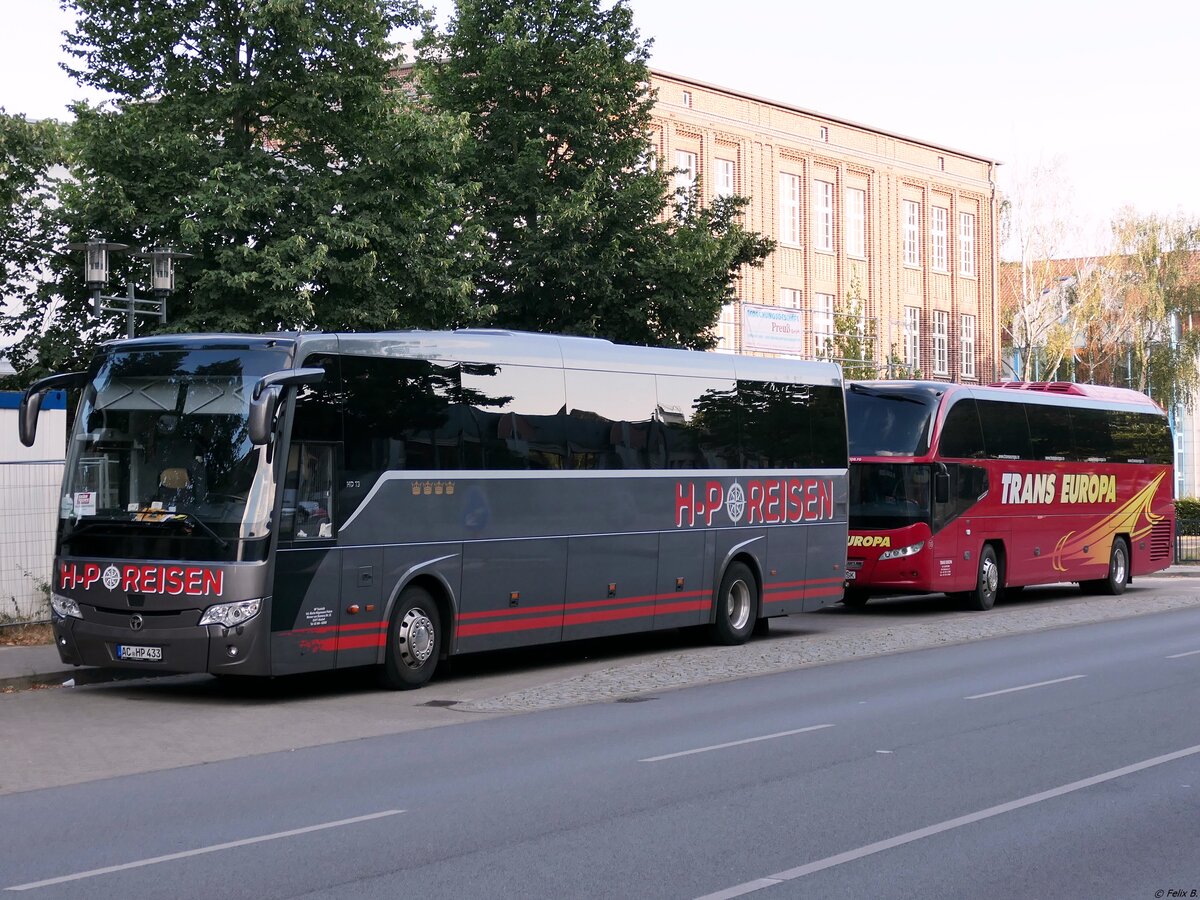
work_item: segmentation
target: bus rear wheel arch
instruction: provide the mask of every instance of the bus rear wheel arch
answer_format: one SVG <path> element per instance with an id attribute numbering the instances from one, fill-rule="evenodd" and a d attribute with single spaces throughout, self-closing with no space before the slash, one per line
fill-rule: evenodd
<path id="1" fill-rule="evenodd" d="M 442 623 L 442 616 L 433 595 L 421 585 L 409 585 L 400 593 L 389 621 L 384 661 L 379 672 L 381 684 L 388 688 L 402 690 L 421 687 L 431 678 L 444 651 L 447 632 Z"/>
<path id="2" fill-rule="evenodd" d="M 709 627 L 709 637 L 715 643 L 729 646 L 743 644 L 749 639 L 755 629 L 761 607 L 761 591 L 758 580 L 750 567 L 744 562 L 734 561 L 725 570 L 715 600 L 715 619 Z"/>

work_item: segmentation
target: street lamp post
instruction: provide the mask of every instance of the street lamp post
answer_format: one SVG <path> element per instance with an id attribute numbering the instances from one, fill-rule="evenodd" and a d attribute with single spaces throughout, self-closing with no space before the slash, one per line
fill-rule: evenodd
<path id="1" fill-rule="evenodd" d="M 166 297 L 174 289 L 174 260 L 192 256 L 192 254 L 176 252 L 167 247 L 156 247 L 147 252 L 131 254 L 136 257 L 151 259 L 151 283 L 153 298 L 137 297 L 132 283 L 128 284 L 126 296 L 110 296 L 102 293 L 109 276 L 108 257 L 110 252 L 119 252 L 128 249 L 128 245 L 106 241 L 97 237 L 82 243 L 68 244 L 69 249 L 85 251 L 84 278 L 92 294 L 93 312 L 98 319 L 103 312 L 122 312 L 126 314 L 127 337 L 135 337 L 135 318 L 140 315 L 157 317 L 160 322 L 166 322 Z"/>

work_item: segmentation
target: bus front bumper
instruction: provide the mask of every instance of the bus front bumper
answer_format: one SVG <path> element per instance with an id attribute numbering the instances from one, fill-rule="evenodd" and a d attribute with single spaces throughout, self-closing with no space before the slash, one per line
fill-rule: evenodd
<path id="1" fill-rule="evenodd" d="M 192 673 L 270 675 L 268 622 L 262 615 L 231 628 L 220 625 L 190 626 L 166 628 L 143 627 L 138 630 L 79 618 L 54 616 L 52 620 L 56 646 L 64 663 L 78 665 L 162 673 Z"/>

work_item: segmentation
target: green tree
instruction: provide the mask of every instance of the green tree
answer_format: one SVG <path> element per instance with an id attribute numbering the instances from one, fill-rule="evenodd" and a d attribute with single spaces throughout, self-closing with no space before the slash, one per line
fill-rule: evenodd
<path id="1" fill-rule="evenodd" d="M 465 148 L 463 174 L 481 187 L 474 206 L 487 234 L 488 253 L 481 261 L 478 283 L 484 301 L 497 309 L 496 322 L 512 327 L 608 337 L 628 343 L 707 347 L 715 342 L 710 332 L 743 266 L 759 264 L 774 245 L 740 226 L 739 213 L 745 202 L 733 198 L 702 208 L 694 193 L 677 204 L 667 185 L 668 173 L 654 167 L 648 138 L 653 97 L 646 91 L 648 43 L 641 41 L 626 0 L 604 5 L 598 0 L 458 0 L 445 32 L 428 31 L 420 44 L 416 80 L 434 107 L 467 116 L 471 136 Z"/>
<path id="2" fill-rule="evenodd" d="M 54 120 L 32 121 L 21 115 L 9 115 L 0 107 L 0 302 L 0 329 L 11 322 L 10 334 L 17 335 L 31 326 L 22 326 L 24 309 L 42 309 L 41 298 L 52 280 L 51 259 L 64 238 L 56 203 L 58 176 L 66 162 L 66 126 Z"/>
<path id="3" fill-rule="evenodd" d="M 416 106 L 396 74 L 392 31 L 424 20 L 415 0 L 264 0 L 70 0 L 79 19 L 64 46 L 75 61 L 67 70 L 82 84 L 111 93 L 115 100 L 99 106 L 76 105 L 73 138 L 75 182 L 62 190 L 64 220 L 74 241 L 97 234 L 137 247 L 163 242 L 196 255 L 182 267 L 167 326 L 170 331 L 251 331 L 299 327 L 366 329 L 405 326 L 450 326 L 476 322 L 489 311 L 479 309 L 470 280 L 470 261 L 478 251 L 478 229 L 465 214 L 465 192 L 454 174 L 463 123 Z M 84 294 L 63 270 L 66 315 L 84 306 Z"/>
<path id="4" fill-rule="evenodd" d="M 1185 327 L 1200 310 L 1200 270 L 1195 261 L 1195 248 L 1200 240 L 1200 226 L 1184 219 L 1140 214 L 1126 208 L 1114 220 L 1115 260 L 1119 273 L 1119 303 L 1130 385 L 1168 407 L 1194 408 L 1200 383 L 1197 361 L 1200 350 L 1200 331 Z"/>
<path id="5" fill-rule="evenodd" d="M 834 314 L 834 338 L 828 342 L 827 355 L 842 364 L 844 377 L 848 379 L 868 380 L 879 378 L 879 365 L 875 358 L 879 342 L 875 320 L 865 317 L 865 308 L 860 280 L 855 276 L 851 280 L 844 304 L 839 304 Z"/>

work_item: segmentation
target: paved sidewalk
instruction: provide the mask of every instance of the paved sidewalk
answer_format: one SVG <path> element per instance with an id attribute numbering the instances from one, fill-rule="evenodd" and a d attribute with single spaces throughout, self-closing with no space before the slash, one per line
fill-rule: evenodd
<path id="1" fill-rule="evenodd" d="M 25 689 L 37 686 L 56 686 L 73 679 L 76 684 L 92 684 L 123 679 L 147 677 L 147 673 L 143 671 L 109 670 L 90 667 L 75 667 L 62 663 L 54 644 L 33 646 L 0 646 L 0 692 Z M 1155 576 L 1200 578 L 1200 565 L 1174 565 Z"/>

